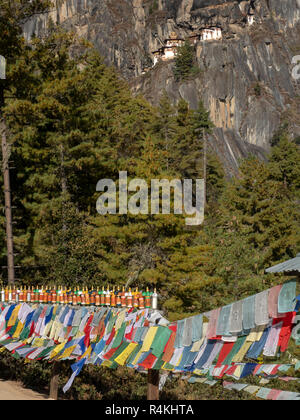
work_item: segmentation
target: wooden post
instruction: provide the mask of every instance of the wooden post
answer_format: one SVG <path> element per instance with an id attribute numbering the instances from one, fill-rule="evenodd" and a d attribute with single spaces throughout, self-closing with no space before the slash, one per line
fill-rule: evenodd
<path id="1" fill-rule="evenodd" d="M 13 229 L 12 231 L 12 210 L 11 201 L 10 178 L 9 166 L 10 148 L 6 136 L 6 125 L 2 113 L 2 109 L 4 105 L 4 89 L 3 85 L 0 85 L 0 129 L 2 152 L 2 165 L 4 188 L 5 210 L 6 233 L 7 247 L 7 255 L 8 277 L 8 284 L 14 284 L 15 279 L 14 258 Z"/>
<path id="2" fill-rule="evenodd" d="M 159 400 L 159 370 L 148 369 L 148 377 L 147 396 L 147 400 Z"/>
<path id="3" fill-rule="evenodd" d="M 53 362 L 51 377 L 50 384 L 50 392 L 49 397 L 52 399 L 57 400 L 58 398 L 58 394 L 59 376 L 59 363 L 56 361 Z"/>

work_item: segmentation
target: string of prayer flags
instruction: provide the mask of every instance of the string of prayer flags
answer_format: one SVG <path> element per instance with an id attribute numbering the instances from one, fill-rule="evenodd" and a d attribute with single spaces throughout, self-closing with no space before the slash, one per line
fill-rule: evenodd
<path id="1" fill-rule="evenodd" d="M 227 389 L 247 392 L 261 399 L 270 400 L 300 400 L 300 393 L 294 392 L 285 391 L 274 389 L 247 384 L 232 383 L 224 380 L 223 384 L 223 388 Z"/>
<path id="2" fill-rule="evenodd" d="M 239 379 L 251 375 L 278 376 L 279 372 L 285 375 L 293 375 L 293 370 L 299 369 L 299 362 L 294 365 L 262 364 L 263 357 L 276 357 L 285 352 L 291 339 L 299 346 L 299 316 L 296 312 L 297 302 L 295 285 L 289 281 L 287 286 L 276 287 L 214 310 L 171 323 L 157 311 L 150 308 L 124 307 L 63 305 L 58 303 L 1 302 L 0 307 L 0 346 L 12 352 L 15 357 L 30 360 L 74 360 L 72 377 L 63 390 L 68 390 L 74 379 L 78 375 L 84 364 L 91 364 L 113 368 L 119 365 L 133 368 L 139 371 L 147 369 L 159 369 L 166 372 L 191 373 L 196 375 L 209 374 L 209 380 L 213 378 L 219 379 L 227 376 Z M 281 313 L 288 308 L 289 312 Z"/>
<path id="3" fill-rule="evenodd" d="M 223 388 L 228 390 L 243 391 L 248 393 L 258 398 L 268 400 L 300 400 L 300 393 L 287 391 L 278 390 L 278 389 L 267 388 L 263 386 L 255 385 L 244 383 L 231 382 L 226 380 L 225 379 L 222 383 Z M 188 379 L 188 383 L 201 383 L 213 386 L 219 382 L 216 380 L 212 380 L 206 377 L 201 377 L 193 376 Z"/>

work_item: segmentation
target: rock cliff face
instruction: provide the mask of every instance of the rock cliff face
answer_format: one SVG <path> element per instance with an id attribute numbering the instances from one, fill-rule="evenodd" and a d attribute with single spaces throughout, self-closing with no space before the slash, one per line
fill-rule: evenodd
<path id="1" fill-rule="evenodd" d="M 300 136 L 300 83 L 292 78 L 292 57 L 300 54 L 300 0 L 94 0 L 57 0 L 56 7 L 47 15 L 37 17 L 23 28 L 28 40 L 34 31 L 38 36 L 44 31 L 49 18 L 91 40 L 108 63 L 116 66 L 131 85 L 134 92 L 141 93 L 155 105 L 158 101 L 162 90 L 166 89 L 170 97 L 176 102 L 181 96 L 195 108 L 199 99 L 203 100 L 216 127 L 210 141 L 211 145 L 223 160 L 228 174 L 236 172 L 239 158 L 252 152 L 263 158 L 270 145 L 270 140 L 282 121 L 288 121 L 292 135 Z M 196 77 L 183 83 L 176 83 L 173 76 L 174 60 L 162 61 L 153 67 L 153 52 L 159 49 L 174 31 L 179 38 L 184 39 L 212 27 L 222 28 L 222 40 L 195 40 L 195 55 L 200 71 Z"/>

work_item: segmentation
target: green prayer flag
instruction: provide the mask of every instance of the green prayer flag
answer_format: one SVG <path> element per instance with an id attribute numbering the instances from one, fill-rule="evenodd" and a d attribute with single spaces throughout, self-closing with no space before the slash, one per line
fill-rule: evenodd
<path id="1" fill-rule="evenodd" d="M 113 328 L 116 318 L 115 316 L 111 316 L 108 323 L 106 330 L 106 334 L 110 334 Z"/>
<path id="2" fill-rule="evenodd" d="M 23 341 L 28 338 L 30 332 L 30 328 L 29 327 L 25 327 L 22 331 L 19 338 L 20 338 L 20 341 Z"/>
<path id="3" fill-rule="evenodd" d="M 131 354 L 128 358 L 126 364 L 127 365 L 131 364 L 131 363 L 135 358 L 138 353 L 142 347 L 142 344 L 138 344 Z"/>
<path id="4" fill-rule="evenodd" d="M 48 355 L 56 346 L 57 345 L 52 345 L 54 346 L 50 346 L 43 350 L 38 356 L 38 358 L 42 358 Z"/>
<path id="5" fill-rule="evenodd" d="M 230 365 L 235 354 L 237 354 L 240 349 L 244 343 L 247 337 L 248 336 L 240 336 L 242 337 L 238 337 L 231 351 L 226 358 L 223 363 L 223 365 Z"/>
<path id="6" fill-rule="evenodd" d="M 109 360 L 112 362 L 114 362 L 115 359 L 128 347 L 129 343 L 127 342 L 123 342 L 110 358 Z"/>
<path id="7" fill-rule="evenodd" d="M 113 346 L 114 348 L 118 347 L 121 343 L 123 339 L 125 332 L 126 327 L 126 323 L 124 321 L 121 326 L 117 331 L 117 333 L 115 337 L 113 342 Z"/>
<path id="8" fill-rule="evenodd" d="M 169 328 L 161 326 L 158 326 L 158 328 L 153 341 L 151 345 L 152 353 L 155 357 L 159 358 L 163 352 L 165 346 L 169 339 L 172 332 Z"/>
<path id="9" fill-rule="evenodd" d="M 164 363 L 163 359 L 162 361 L 163 354 L 161 354 L 161 355 L 156 361 L 153 367 L 151 368 L 155 370 L 160 370 Z"/>

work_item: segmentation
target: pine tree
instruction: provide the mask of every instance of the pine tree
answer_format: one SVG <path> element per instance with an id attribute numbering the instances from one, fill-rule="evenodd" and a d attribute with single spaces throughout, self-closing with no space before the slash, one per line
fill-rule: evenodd
<path id="1" fill-rule="evenodd" d="M 299 197 L 300 195 L 300 153 L 299 146 L 289 139 L 287 135 L 283 135 L 275 146 L 271 148 L 271 152 L 269 157 L 271 177 L 273 179 L 283 183 L 284 187 L 286 188 L 289 193 L 294 194 Z"/>
<path id="2" fill-rule="evenodd" d="M 194 63 L 195 61 L 194 52 L 194 48 L 188 39 L 187 39 L 182 46 L 178 47 L 176 56 L 175 61 L 174 72 L 175 80 L 179 81 L 187 79 L 190 76 L 195 72 L 195 67 Z"/>
<path id="3" fill-rule="evenodd" d="M 23 225 L 24 231 L 23 244 L 23 263 L 29 266 L 37 265 L 45 268 L 52 279 L 54 271 L 58 276 L 59 270 L 54 270 L 50 273 L 51 261 L 55 261 L 55 252 L 60 262 L 61 246 L 57 238 L 63 238 L 70 232 L 68 210 L 71 202 L 79 212 L 96 213 L 96 183 L 101 178 L 117 179 L 119 170 L 127 170 L 130 176 L 137 174 L 139 166 L 144 171 L 150 167 L 139 164 L 138 160 L 149 135 L 149 126 L 153 124 L 154 112 L 144 99 L 133 97 L 125 83 L 121 81 L 115 72 L 103 65 L 102 59 L 92 51 L 71 59 L 68 52 L 75 41 L 72 36 L 53 30 L 49 37 L 42 40 L 35 39 L 33 49 L 29 52 L 34 58 L 30 61 L 36 65 L 35 71 L 39 80 L 38 87 L 34 84 L 28 86 L 28 97 L 13 101 L 6 107 L 6 114 L 14 137 L 14 152 L 16 159 L 25 170 L 18 173 L 19 184 L 23 190 L 23 214 L 26 214 L 27 224 Z M 70 253 L 66 253 L 66 264 L 73 264 L 75 271 L 77 262 L 72 258 Z M 52 260 L 48 258 L 45 250 L 49 246 Z M 103 268 L 101 278 L 110 279 Z M 46 236 L 44 232 L 52 232 L 55 227 L 57 233 Z M 113 223 L 110 218 L 110 234 L 113 235 Z M 140 228 L 140 238 L 143 229 L 136 223 L 135 232 Z M 120 229 L 120 236 L 125 223 L 123 219 Z M 105 264 L 102 259 L 99 266 L 104 268 Z M 70 282 L 70 276 L 65 276 L 66 281 Z M 73 268 L 69 266 L 68 273 L 72 272 Z"/>
<path id="4" fill-rule="evenodd" d="M 207 209 L 208 212 L 212 210 L 217 205 L 218 201 L 221 197 L 225 186 L 225 172 L 222 164 L 218 156 L 211 150 L 209 150 L 207 156 L 207 176 L 206 195 L 206 199 L 209 206 Z"/>
<path id="5" fill-rule="evenodd" d="M 272 165 L 264 163 L 253 157 L 243 162 L 239 170 L 239 178 L 234 179 L 226 186 L 220 208 L 221 215 L 220 222 L 223 232 L 229 231 L 237 236 L 241 235 L 249 246 L 260 253 L 258 267 L 261 271 L 285 257 L 294 255 L 299 245 L 299 213 L 292 195 L 288 193 L 283 182 L 272 179 Z"/>
<path id="6" fill-rule="evenodd" d="M 202 143 L 194 129 L 194 112 L 185 100 L 180 99 L 176 107 L 176 131 L 173 137 L 173 140 L 171 148 L 170 166 L 183 178 L 197 179 L 203 170 L 203 162 L 201 158 L 202 154 Z"/>
<path id="7" fill-rule="evenodd" d="M 95 242 L 92 239 L 92 229 L 89 222 L 89 215 L 79 210 L 69 201 L 64 204 L 64 212 L 63 217 L 57 218 L 51 223 L 45 224 L 42 229 L 37 229 L 34 238 L 34 250 L 36 258 L 40 265 L 34 272 L 35 281 L 39 284 L 50 284 L 70 286 L 74 287 L 79 286 L 89 287 L 96 286 L 101 286 L 103 281 L 103 276 L 98 267 L 99 261 L 98 249 Z"/>
<path id="8" fill-rule="evenodd" d="M 133 97 L 126 85 L 113 70 L 104 66 L 102 59 L 89 48 L 80 54 L 70 56 L 69 51 L 77 41 L 73 36 L 50 28 L 48 37 L 33 40 L 32 47 L 26 50 L 23 71 L 32 77 L 27 82 L 27 90 L 19 90 L 17 97 L 6 106 L 6 113 L 14 142 L 13 152 L 19 168 L 18 177 L 23 218 L 23 235 L 19 234 L 19 245 L 22 250 L 22 262 L 37 281 L 72 284 L 86 283 L 125 284 L 138 287 L 157 286 L 163 295 L 162 301 L 171 316 L 202 310 L 209 301 L 209 291 L 216 280 L 207 266 L 212 247 L 197 241 L 198 233 L 186 229 L 183 215 L 142 215 L 96 215 L 96 184 L 99 179 L 108 178 L 117 181 L 120 170 L 127 171 L 129 180 L 136 177 L 145 179 L 150 187 L 151 179 L 198 178 L 202 175 L 202 147 L 197 130 L 203 125 L 205 131 L 209 126 L 208 116 L 202 105 L 197 115 L 183 100 L 173 107 L 165 94 L 158 109 L 152 108 L 142 97 Z M 198 302 L 200 291 L 205 298 Z"/>
<path id="9" fill-rule="evenodd" d="M 13 144 L 13 156 L 19 168 L 25 168 L 18 172 L 15 184 L 20 191 L 19 213 L 23 215 L 23 221 L 20 230 L 24 232 L 19 234 L 16 241 L 21 251 L 21 264 L 26 267 L 45 267 L 47 263 L 44 258 L 45 237 L 44 233 L 48 227 L 61 225 L 64 231 L 69 231 L 68 224 L 67 209 L 71 201 L 79 211 L 85 211 L 95 204 L 93 198 L 99 173 L 104 173 L 99 156 L 99 144 L 95 143 L 90 135 L 91 119 L 87 120 L 86 113 L 86 105 L 99 89 L 94 83 L 96 73 L 105 80 L 117 80 L 109 69 L 104 66 L 100 58 L 89 52 L 70 58 L 69 51 L 76 41 L 72 35 L 68 35 L 58 30 L 53 31 L 43 40 L 34 39 L 32 49 L 24 51 L 25 61 L 29 65 L 23 67 L 24 71 L 30 72 L 36 77 L 27 86 L 26 94 L 22 91 L 17 92 L 18 99 L 9 102 L 5 110 L 7 119 L 11 129 Z"/>
<path id="10" fill-rule="evenodd" d="M 164 90 L 160 98 L 158 109 L 157 117 L 155 121 L 155 125 L 154 129 L 158 136 L 162 140 L 162 144 L 158 146 L 162 154 L 165 158 L 164 159 L 165 162 L 164 167 L 170 174 L 173 171 L 175 175 L 176 171 L 173 167 L 170 161 L 174 139 L 176 132 L 177 127 L 176 120 L 176 108 L 172 105 L 170 100 L 166 91 Z"/>
<path id="11" fill-rule="evenodd" d="M 38 0 L 31 2 L 16 0 L 8 1 L 0 0 L 0 31 L 1 35 L 0 44 L 0 55 L 5 58 L 7 68 L 5 78 L 0 81 L 0 131 L 1 131 L 3 171 L 5 211 L 6 237 L 6 245 L 5 250 L 1 250 L 1 254 L 7 253 L 7 271 L 4 276 L 11 283 L 15 282 L 14 244 L 12 224 L 12 202 L 16 196 L 11 194 L 11 175 L 9 165 L 11 149 L 11 143 L 8 134 L 7 126 L 3 111 L 8 96 L 14 96 L 16 91 L 24 88 L 24 82 L 23 77 L 19 78 L 17 74 L 13 69 L 18 63 L 23 51 L 26 49 L 22 32 L 22 25 L 35 14 L 44 12 L 52 4 L 48 1 L 42 1 Z"/>

